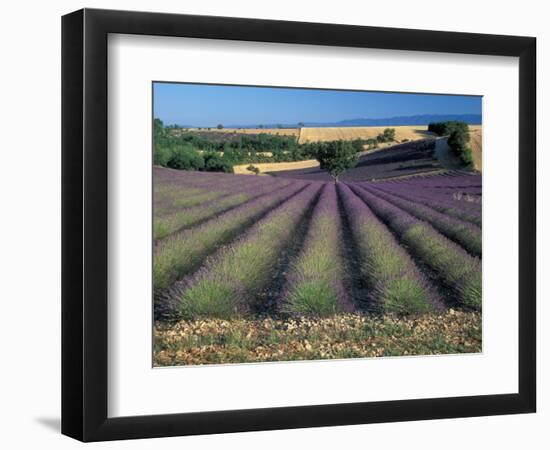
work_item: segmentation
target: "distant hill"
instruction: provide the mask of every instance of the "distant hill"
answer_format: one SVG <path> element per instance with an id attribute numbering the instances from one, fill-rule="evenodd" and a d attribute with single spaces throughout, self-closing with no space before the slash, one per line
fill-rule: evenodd
<path id="1" fill-rule="evenodd" d="M 425 115 L 401 116 L 386 118 L 360 118 L 343 120 L 338 122 L 304 122 L 304 127 L 346 127 L 369 126 L 383 126 L 416 125 L 426 125 L 432 122 L 441 121 L 456 120 L 463 121 L 472 125 L 481 125 L 481 115 L 477 114 L 427 114 Z M 283 124 L 262 124 L 264 128 L 276 128 L 281 125 L 284 128 L 289 128 L 298 127 L 297 123 L 290 124 L 287 123 Z M 239 124 L 237 125 L 226 125 L 225 128 L 258 128 L 258 124 Z"/>
<path id="2" fill-rule="evenodd" d="M 402 116 L 380 119 L 374 119 L 364 118 L 339 121 L 337 126 L 378 126 L 401 125 L 426 125 L 432 122 L 454 120 L 463 121 L 472 125 L 481 125 L 481 115 L 475 114 L 450 114 L 446 115 L 426 115 Z"/>

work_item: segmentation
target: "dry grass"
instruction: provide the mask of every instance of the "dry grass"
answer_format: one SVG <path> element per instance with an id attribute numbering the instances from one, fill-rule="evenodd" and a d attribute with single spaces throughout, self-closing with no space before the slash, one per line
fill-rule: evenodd
<path id="1" fill-rule="evenodd" d="M 308 168 L 319 167 L 319 162 L 315 160 L 306 160 L 302 161 L 291 162 L 271 163 L 256 163 L 252 164 L 260 170 L 260 173 L 273 172 L 278 171 L 295 170 Z M 246 174 L 250 175 L 253 172 L 246 170 L 251 164 L 245 164 L 243 165 L 239 165 L 233 166 L 234 174 Z"/>
<path id="2" fill-rule="evenodd" d="M 474 166 L 476 170 L 482 171 L 482 131 L 481 126 L 470 126 L 470 147 L 471 147 L 474 160 Z"/>
<path id="3" fill-rule="evenodd" d="M 223 320 L 219 319 L 201 319 L 170 324 L 156 323 L 154 334 L 154 366 L 163 366 L 299 360 L 332 359 L 390 356 L 472 353 L 481 352 L 481 313 L 450 310 L 444 313 L 423 315 L 415 317 L 377 316 L 371 317 L 359 314 L 341 314 L 326 318 L 273 319 L 269 318 Z"/>
<path id="4" fill-rule="evenodd" d="M 294 136 L 298 137 L 300 134 L 300 128 L 266 128 L 262 129 L 256 128 L 241 129 L 233 128 L 225 128 L 221 129 L 213 128 L 209 129 L 203 128 L 200 130 L 197 128 L 188 128 L 189 131 L 197 132 L 202 131 L 227 133 L 248 134 L 259 134 L 263 133 L 276 135 L 287 136 Z"/>
<path id="5" fill-rule="evenodd" d="M 322 141 L 345 140 L 353 140 L 359 138 L 364 139 L 375 138 L 387 128 L 394 128 L 396 131 L 396 140 L 399 142 L 405 139 L 412 140 L 417 140 L 425 138 L 432 134 L 427 132 L 427 126 L 394 126 L 372 127 L 356 127 L 302 128 L 299 139 L 299 143 Z"/>

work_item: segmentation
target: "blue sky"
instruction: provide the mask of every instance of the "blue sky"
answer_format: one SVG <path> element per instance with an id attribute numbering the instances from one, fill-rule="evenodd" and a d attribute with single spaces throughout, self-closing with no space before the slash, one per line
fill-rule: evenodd
<path id="1" fill-rule="evenodd" d="M 366 118 L 386 118 L 427 114 L 481 114 L 481 97 L 449 95 L 412 94 L 305 89 L 271 88 L 240 86 L 209 85 L 174 83 L 154 83 L 154 116 L 160 119 L 166 124 L 190 125 L 208 127 L 221 123 L 225 125 L 284 124 L 294 124 L 300 122 L 336 122 L 347 119 Z"/>

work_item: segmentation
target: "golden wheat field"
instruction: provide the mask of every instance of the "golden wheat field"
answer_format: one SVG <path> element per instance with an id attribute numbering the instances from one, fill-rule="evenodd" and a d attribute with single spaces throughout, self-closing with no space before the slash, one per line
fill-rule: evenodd
<path id="1" fill-rule="evenodd" d="M 474 126 L 470 125 L 470 147 L 471 147 L 474 159 L 474 166 L 476 170 L 482 171 L 482 131 L 481 126 Z"/>
<path id="2" fill-rule="evenodd" d="M 319 167 L 319 162 L 316 160 L 305 160 L 303 161 L 290 162 L 272 163 L 256 163 L 252 165 L 259 169 L 260 173 L 273 172 L 279 171 L 294 170 L 304 169 L 308 168 Z M 245 164 L 243 165 L 239 165 L 233 166 L 233 170 L 235 174 L 247 174 L 249 175 L 253 173 L 247 169 L 251 164 Z"/>
<path id="3" fill-rule="evenodd" d="M 322 141 L 347 140 L 376 138 L 378 134 L 383 133 L 383 130 L 390 127 L 384 126 L 382 127 L 338 127 L 316 128 L 302 128 L 299 139 L 299 143 Z M 432 134 L 427 131 L 427 126 L 417 125 L 419 126 L 392 126 L 396 132 L 395 136 L 397 141 L 401 141 L 405 139 L 412 140 L 422 139 Z"/>

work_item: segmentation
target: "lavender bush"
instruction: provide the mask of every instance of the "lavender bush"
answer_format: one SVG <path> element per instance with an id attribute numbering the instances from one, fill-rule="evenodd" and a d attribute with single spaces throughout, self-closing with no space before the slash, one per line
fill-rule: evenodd
<path id="1" fill-rule="evenodd" d="M 428 224 L 419 220 L 388 202 L 374 195 L 357 185 L 350 184 L 351 189 L 398 235 L 401 242 L 409 248 L 411 252 L 438 275 L 442 282 L 454 290 L 460 303 L 471 308 L 481 309 L 481 264 L 479 259 L 471 256 L 460 247 L 439 233 Z"/>
<path id="2" fill-rule="evenodd" d="M 344 208 L 349 220 L 354 239 L 358 247 L 361 275 L 370 290 L 370 299 L 375 309 L 381 312 L 388 312 L 400 314 L 420 313 L 432 310 L 434 306 L 432 295 L 423 277 L 405 250 L 398 243 L 387 228 L 376 217 L 364 202 L 345 185 L 340 184 L 338 188 Z"/>
<path id="3" fill-rule="evenodd" d="M 476 225 L 481 227 L 481 206 L 479 203 L 475 205 L 470 205 L 466 202 L 458 202 L 453 198 L 454 193 L 444 194 L 435 194 L 432 192 L 428 192 L 415 189 L 414 186 L 404 186 L 397 188 L 387 186 L 380 183 L 370 183 L 379 190 L 388 193 L 405 200 L 422 204 L 430 207 L 439 212 L 447 215 Z"/>
<path id="4" fill-rule="evenodd" d="M 282 297 L 282 310 L 289 314 L 299 316 L 325 316 L 340 312 L 352 312 L 354 308 L 345 290 L 342 281 L 344 274 L 342 247 L 342 226 L 339 213 L 336 189 L 334 183 L 327 183 L 324 187 L 319 200 L 315 208 L 302 250 L 290 267 L 285 292 Z"/>
<path id="5" fill-rule="evenodd" d="M 304 188 L 307 184 L 295 182 L 287 187 L 274 193 L 265 194 L 241 205 L 207 221 L 197 227 L 172 235 L 159 243 L 154 252 L 153 263 L 153 285 L 155 290 L 167 288 L 179 278 L 197 268 L 202 261 L 219 246 L 228 242 L 234 238 L 248 226 L 252 224 L 264 214 Z"/>
<path id="6" fill-rule="evenodd" d="M 259 291 L 269 282 L 277 263 L 279 252 L 292 240 L 295 229 L 302 219 L 318 193 L 320 186 L 316 184 L 309 186 L 274 210 L 256 224 L 231 245 L 223 248 L 200 269 L 189 281 L 181 296 L 177 310 L 182 317 L 191 318 L 206 316 L 227 318 L 247 312 Z"/>
<path id="7" fill-rule="evenodd" d="M 180 230 L 194 226 L 221 213 L 240 205 L 249 200 L 269 192 L 273 192 L 286 186 L 291 183 L 286 183 L 275 187 L 270 184 L 266 184 L 262 186 L 251 186 L 241 189 L 239 193 L 227 194 L 204 203 L 159 217 L 154 219 L 154 235 L 155 239 L 161 239 Z"/>
<path id="8" fill-rule="evenodd" d="M 475 256 L 481 256 L 482 251 L 481 232 L 480 228 L 472 224 L 445 215 L 427 206 L 410 201 L 404 200 L 396 196 L 374 188 L 373 184 L 369 185 L 362 184 L 361 186 L 372 194 L 377 196 L 402 209 L 420 220 L 426 221 L 445 236 L 462 246 L 470 253 Z"/>

